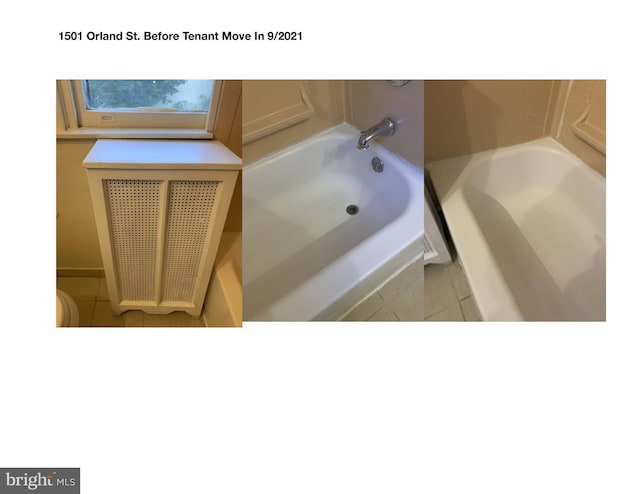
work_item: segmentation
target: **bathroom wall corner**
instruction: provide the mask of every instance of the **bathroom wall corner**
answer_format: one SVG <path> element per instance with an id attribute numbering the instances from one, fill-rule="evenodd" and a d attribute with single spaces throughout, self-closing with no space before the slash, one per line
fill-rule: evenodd
<path id="1" fill-rule="evenodd" d="M 236 80 L 226 80 L 223 84 L 218 112 L 214 128 L 214 138 L 226 145 L 233 153 L 242 158 L 242 81 Z M 224 231 L 231 232 L 242 232 L 242 174 L 239 173 L 236 182 L 228 214 L 225 222 Z"/>
<path id="2" fill-rule="evenodd" d="M 572 80 L 570 81 L 562 81 L 556 106 L 556 115 L 554 115 L 551 136 L 593 169 L 602 175 L 606 177 L 606 156 L 597 149 L 578 137 L 574 131 L 573 125 L 588 108 L 592 101 L 592 95 L 598 84 L 606 84 L 606 81 L 590 80 Z M 606 103 L 603 98 L 594 101 L 594 103 L 605 107 L 598 108 L 599 113 L 604 114 L 606 110 Z"/>
<path id="3" fill-rule="evenodd" d="M 243 124 L 258 120 L 268 114 L 272 115 L 287 114 L 286 109 L 299 98 L 301 85 L 314 111 L 302 119 L 284 127 L 279 126 L 277 122 L 270 121 L 274 131 L 251 141 L 243 144 L 243 158 L 245 163 L 250 163 L 255 161 L 330 128 L 345 121 L 345 81 L 319 80 L 297 81 L 265 81 L 252 80 L 243 82 Z"/>

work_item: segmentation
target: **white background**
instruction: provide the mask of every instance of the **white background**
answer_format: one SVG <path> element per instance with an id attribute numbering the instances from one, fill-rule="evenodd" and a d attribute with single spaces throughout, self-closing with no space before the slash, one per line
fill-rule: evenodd
<path id="1" fill-rule="evenodd" d="M 229 6 L 181 1 L 179 15 L 174 6 L 131 2 L 26 4 L 2 20 L 4 71 L 2 234 L 2 291 L 4 324 L 0 332 L 0 467 L 80 467 L 82 494 L 211 492 L 232 493 L 636 493 L 640 491 L 639 360 L 637 269 L 638 100 L 636 16 L 615 6 L 615 2 L 559 5 L 548 0 L 528 5 L 511 2 L 280 2 L 234 2 Z M 479 78 L 608 79 L 608 322 L 603 324 L 250 324 L 241 329 L 54 329 L 55 209 L 55 80 L 73 78 L 400 79 Z M 60 42 L 57 32 L 72 30 L 118 32 L 303 31 L 303 42 Z"/>

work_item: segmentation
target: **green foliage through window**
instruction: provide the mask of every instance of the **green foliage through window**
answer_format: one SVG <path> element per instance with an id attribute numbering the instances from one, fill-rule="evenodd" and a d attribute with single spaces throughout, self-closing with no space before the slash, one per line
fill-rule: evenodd
<path id="1" fill-rule="evenodd" d="M 213 81 L 161 80 L 87 80 L 85 86 L 87 106 L 91 109 L 134 109 L 144 107 L 162 107 L 185 111 L 207 111 L 209 106 Z"/>

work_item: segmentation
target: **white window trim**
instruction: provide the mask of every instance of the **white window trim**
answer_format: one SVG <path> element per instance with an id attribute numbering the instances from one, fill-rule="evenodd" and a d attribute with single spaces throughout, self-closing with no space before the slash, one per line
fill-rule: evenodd
<path id="1" fill-rule="evenodd" d="M 177 117 L 179 121 L 184 114 L 161 112 L 148 112 L 136 114 L 139 118 L 135 127 L 116 123 L 103 127 L 83 125 L 79 108 L 83 103 L 82 97 L 78 95 L 82 91 L 81 81 L 63 80 L 57 80 L 57 87 L 56 113 L 57 137 L 62 139 L 95 138 L 140 138 L 151 139 L 155 138 L 186 139 L 212 139 L 216 116 L 220 101 L 220 97 L 223 81 L 215 82 L 209 110 L 203 128 L 181 128 L 171 121 Z M 151 125 L 144 126 L 150 120 L 154 120 Z"/>

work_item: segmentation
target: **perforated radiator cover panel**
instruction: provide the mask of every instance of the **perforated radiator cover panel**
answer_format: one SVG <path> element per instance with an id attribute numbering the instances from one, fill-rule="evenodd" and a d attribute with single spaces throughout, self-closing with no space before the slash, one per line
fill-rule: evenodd
<path id="1" fill-rule="evenodd" d="M 197 277 L 202 259 L 215 201 L 218 182 L 214 181 L 170 181 L 163 268 L 162 272 L 163 278 L 161 301 L 168 301 L 192 302 L 197 281 Z"/>
<path id="2" fill-rule="evenodd" d="M 114 266 L 119 287 L 120 298 L 126 300 L 155 301 L 154 287 L 155 283 L 155 268 L 157 251 L 160 188 L 161 180 L 132 180 L 110 179 L 104 181 L 105 196 L 114 261 Z"/>
<path id="3" fill-rule="evenodd" d="M 120 301 L 176 305 L 193 304 L 199 275 L 207 246 L 208 236 L 214 216 L 214 209 L 219 182 L 211 180 L 168 180 L 166 195 L 162 193 L 163 180 L 105 179 L 103 182 L 108 223 L 112 247 L 115 274 Z"/>

